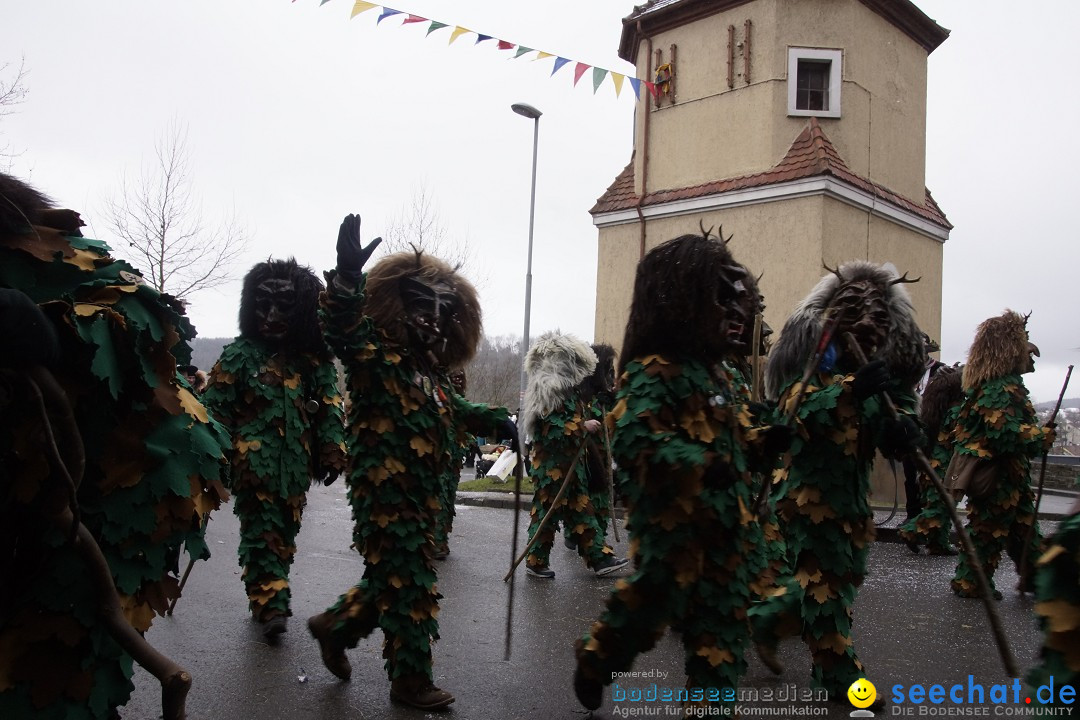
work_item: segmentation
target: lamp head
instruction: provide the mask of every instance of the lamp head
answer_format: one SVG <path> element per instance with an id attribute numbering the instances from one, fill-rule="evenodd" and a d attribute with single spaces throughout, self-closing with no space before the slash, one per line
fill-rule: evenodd
<path id="1" fill-rule="evenodd" d="M 514 112 L 525 117 L 536 120 L 542 115 L 541 111 L 530 105 L 522 103 L 516 103 L 511 106 L 511 108 Z"/>

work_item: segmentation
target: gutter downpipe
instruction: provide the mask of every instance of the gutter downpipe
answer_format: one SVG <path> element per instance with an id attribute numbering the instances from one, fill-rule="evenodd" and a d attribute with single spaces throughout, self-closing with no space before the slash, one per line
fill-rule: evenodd
<path id="1" fill-rule="evenodd" d="M 646 186 L 649 154 L 649 118 L 651 114 L 649 103 L 651 98 L 647 96 L 645 104 L 645 111 L 643 123 L 642 144 L 642 163 L 641 192 L 635 206 L 639 221 L 640 230 L 639 243 L 639 261 L 644 258 L 646 243 L 646 221 L 642 211 L 642 207 L 647 191 Z M 646 36 L 645 40 L 647 44 L 647 58 L 646 65 L 647 71 L 652 61 L 653 44 L 650 36 Z M 636 22 L 636 27 L 640 37 L 643 33 L 640 17 Z"/>

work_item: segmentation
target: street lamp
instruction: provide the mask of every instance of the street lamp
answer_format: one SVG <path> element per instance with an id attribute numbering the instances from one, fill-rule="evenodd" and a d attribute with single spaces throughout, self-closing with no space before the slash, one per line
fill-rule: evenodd
<path id="1" fill-rule="evenodd" d="M 520 432 L 521 426 L 521 410 L 523 406 L 526 387 L 526 374 L 524 360 L 529 347 L 531 302 L 533 237 L 536 185 L 537 155 L 539 119 L 542 113 L 536 108 L 524 103 L 515 103 L 510 108 L 516 113 L 534 121 L 532 176 L 530 203 L 527 267 L 525 294 L 524 331 L 521 348 L 522 364 L 520 375 L 520 386 L 518 412 L 518 426 Z"/>

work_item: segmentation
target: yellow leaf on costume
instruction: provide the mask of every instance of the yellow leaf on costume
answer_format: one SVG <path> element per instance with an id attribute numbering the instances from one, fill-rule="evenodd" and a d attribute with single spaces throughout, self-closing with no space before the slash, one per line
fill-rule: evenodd
<path id="1" fill-rule="evenodd" d="M 84 303 L 76 303 L 73 308 L 76 315 L 82 317 L 89 317 L 105 309 L 100 305 Z"/>
<path id="2" fill-rule="evenodd" d="M 134 597 L 127 595 L 120 595 L 120 602 L 123 613 L 128 622 L 140 633 L 145 633 L 150 627 L 154 618 L 155 614 L 153 610 L 148 603 L 136 603 Z"/>
<path id="3" fill-rule="evenodd" d="M 851 636 L 845 636 L 839 633 L 828 633 L 818 640 L 818 648 L 828 648 L 838 655 L 843 655 L 852 644 Z"/>
<path id="4" fill-rule="evenodd" d="M 202 403 L 186 388 L 178 387 L 178 396 L 182 407 L 186 413 L 200 422 L 205 423 L 209 421 L 208 413 Z"/>
<path id="5" fill-rule="evenodd" d="M 397 514 L 392 515 L 380 514 L 374 517 L 375 523 L 379 525 L 380 528 L 385 528 L 391 522 L 397 520 Z"/>
<path id="6" fill-rule="evenodd" d="M 743 525 L 748 525 L 757 521 L 756 515 L 750 512 L 744 503 L 742 497 L 738 497 L 738 501 L 740 524 Z"/>
<path id="7" fill-rule="evenodd" d="M 835 518 L 835 513 L 829 505 L 825 504 L 817 504 L 813 505 L 809 505 L 801 509 L 800 513 L 809 517 L 814 524 L 818 524 L 826 518 Z"/>
<path id="8" fill-rule="evenodd" d="M 564 435 L 570 435 L 576 433 L 579 429 L 581 427 L 576 420 L 571 420 L 566 422 L 563 429 Z"/>
<path id="9" fill-rule="evenodd" d="M 99 256 L 87 250 L 74 249 L 74 255 L 64 259 L 64 262 L 70 264 L 78 266 L 81 269 L 90 272 L 96 270 L 95 261 Z"/>
<path id="10" fill-rule="evenodd" d="M 716 667 L 723 663 L 730 663 L 734 662 L 734 655 L 729 650 L 712 647 L 704 647 L 700 648 L 696 651 L 696 655 L 707 658 L 711 666 Z"/>
<path id="11" fill-rule="evenodd" d="M 379 467 L 368 470 L 367 477 L 375 486 L 379 486 L 385 480 L 390 477 L 390 473 L 384 468 Z"/>
<path id="12" fill-rule="evenodd" d="M 442 509 L 442 505 L 437 498 L 433 496 L 428 496 L 425 502 L 425 506 L 429 509 L 437 511 Z"/>
<path id="13" fill-rule="evenodd" d="M 696 415 L 682 422 L 681 425 L 687 432 L 690 437 L 699 440 L 704 443 L 712 443 L 716 436 L 715 432 L 702 411 L 698 411 Z"/>
<path id="14" fill-rule="evenodd" d="M 392 586 L 396 588 L 400 589 L 404 584 L 400 577 L 396 575 L 391 575 L 388 582 Z"/>
<path id="15" fill-rule="evenodd" d="M 1047 564 L 1052 561 L 1052 560 L 1066 551 L 1064 547 L 1060 545 L 1054 545 L 1043 554 L 1037 561 L 1039 565 Z"/>
<path id="16" fill-rule="evenodd" d="M 387 361 L 393 364 L 398 364 L 401 360 L 401 356 L 394 352 L 390 351 L 385 353 L 385 357 Z"/>
<path id="17" fill-rule="evenodd" d="M 242 454 L 246 454 L 250 451 L 258 451 L 261 447 L 261 441 L 257 439 L 249 441 L 241 440 L 236 440 L 236 449 Z"/>
<path id="18" fill-rule="evenodd" d="M 273 501 L 274 497 L 269 493 L 261 489 L 256 491 L 256 498 L 263 502 L 270 503 Z"/>
<path id="19" fill-rule="evenodd" d="M 561 469 L 557 468 L 552 468 L 547 474 L 549 478 L 555 481 L 560 481 L 563 477 L 563 473 Z"/>
<path id="20" fill-rule="evenodd" d="M 820 492 L 817 488 L 808 486 L 803 486 L 796 495 L 795 499 L 798 506 L 806 505 L 808 502 L 819 503 L 820 501 Z"/>
<path id="21" fill-rule="evenodd" d="M 795 573 L 794 578 L 800 585 L 804 589 L 808 587 L 811 583 L 816 583 L 820 581 L 822 577 L 820 569 L 811 575 L 804 568 Z"/>
<path id="22" fill-rule="evenodd" d="M 391 473 L 391 474 L 403 472 L 405 470 L 405 466 L 401 461 L 389 455 L 384 462 L 383 467 Z"/>
<path id="23" fill-rule="evenodd" d="M 422 456 L 433 453 L 434 446 L 430 441 L 418 435 L 412 438 L 409 445 L 416 451 L 419 456 Z"/>
<path id="24" fill-rule="evenodd" d="M 829 586 L 824 584 L 817 584 L 808 594 L 814 598 L 819 604 L 823 604 L 828 600 L 836 597 Z"/>
<path id="25" fill-rule="evenodd" d="M 1064 599 L 1040 602 L 1035 604 L 1035 613 L 1047 619 L 1049 632 L 1061 632 L 1073 630 L 1080 627 L 1080 607 Z"/>
<path id="26" fill-rule="evenodd" d="M 300 377 L 298 374 L 290 377 L 284 380 L 283 385 L 287 388 L 293 390 L 299 387 L 300 383 Z"/>

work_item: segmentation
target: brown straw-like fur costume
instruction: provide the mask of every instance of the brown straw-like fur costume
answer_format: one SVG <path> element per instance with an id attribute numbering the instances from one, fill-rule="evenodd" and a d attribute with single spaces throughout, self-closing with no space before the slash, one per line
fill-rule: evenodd
<path id="1" fill-rule="evenodd" d="M 402 252 L 385 257 L 373 266 L 367 275 L 365 312 L 390 341 L 404 348 L 410 345 L 401 285 L 403 277 L 411 277 L 427 284 L 445 284 L 453 290 L 456 298 L 451 320 L 446 329 L 446 344 L 432 348 L 437 360 L 445 367 L 463 367 L 473 358 L 482 333 L 481 308 L 477 293 L 472 284 L 445 262 L 422 252 Z"/>
<path id="2" fill-rule="evenodd" d="M 966 391 L 990 379 L 1021 373 L 1029 357 L 1029 341 L 1026 327 L 1027 317 L 1007 308 L 1002 315 L 986 319 L 979 326 L 968 354 L 968 360 L 963 372 L 963 386 Z"/>

